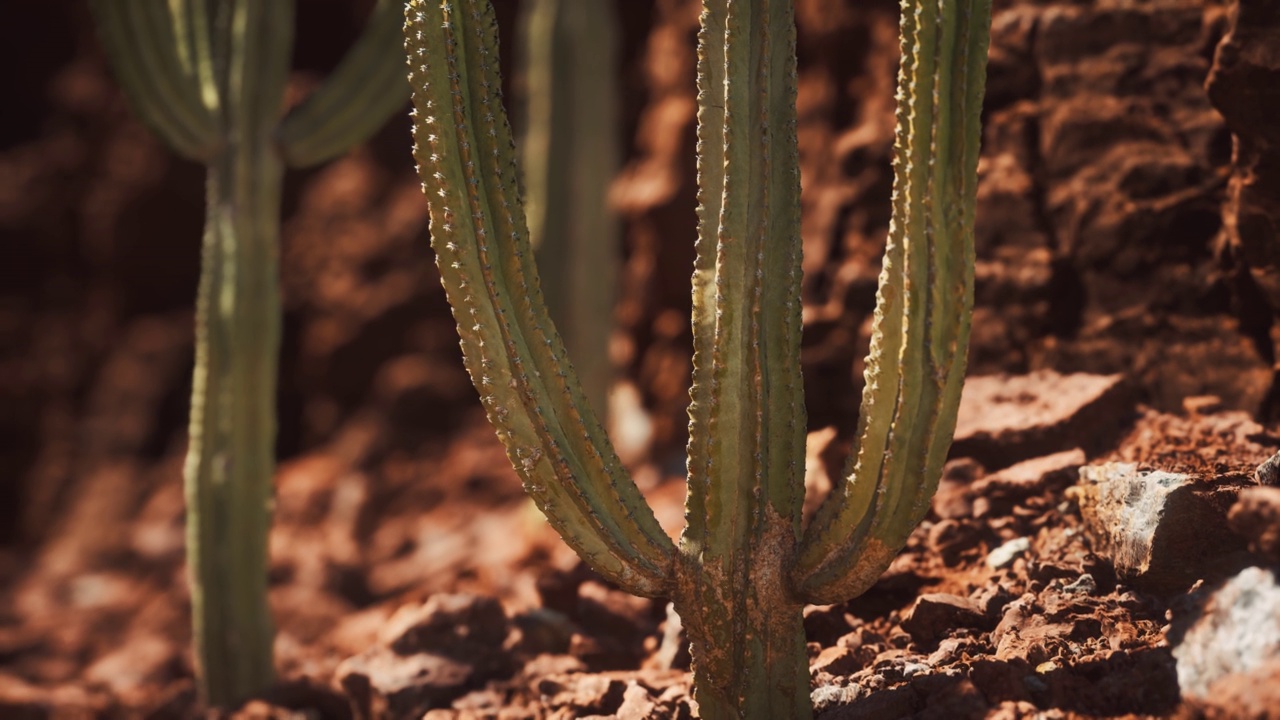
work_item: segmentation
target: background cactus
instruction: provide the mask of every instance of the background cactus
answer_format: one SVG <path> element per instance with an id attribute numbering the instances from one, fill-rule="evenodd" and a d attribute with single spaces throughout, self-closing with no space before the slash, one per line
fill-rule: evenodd
<path id="1" fill-rule="evenodd" d="M 525 71 L 524 131 L 520 143 L 525 212 L 548 310 L 576 367 L 585 394 L 595 412 L 605 414 L 613 370 L 608 347 L 620 267 L 617 222 L 607 205 L 608 188 L 618 168 L 618 120 L 615 75 L 617 32 L 613 3 L 596 0 L 528 0 L 523 5 L 519 43 Z"/>
<path id="2" fill-rule="evenodd" d="M 694 362 L 688 465 L 687 526 L 676 548 L 621 468 L 582 392 L 544 305 L 521 208 L 511 135 L 500 105 L 495 24 L 489 0 L 409 0 L 405 33 L 415 109 L 415 155 L 431 206 L 433 245 L 473 381 L 524 485 L 562 537 L 601 574 L 634 594 L 672 597 L 692 642 L 696 698 L 703 718 L 799 718 L 811 714 L 801 609 L 804 602 L 832 602 L 860 593 L 882 572 L 927 509 L 954 426 L 968 341 L 973 269 L 972 237 L 979 125 L 990 17 L 990 0 L 908 0 L 903 7 L 894 215 L 881 281 L 859 431 L 860 445 L 846 482 L 835 489 L 810 527 L 800 532 L 805 418 L 799 360 L 800 300 L 799 182 L 795 133 L 795 35 L 791 0 L 705 0 L 699 42 L 699 236 L 694 276 Z"/>
<path id="3" fill-rule="evenodd" d="M 396 46 L 402 11 L 396 0 L 380 1 L 364 34 L 326 84 L 280 122 L 292 50 L 294 7 L 292 0 L 95 0 L 91 7 L 116 75 L 136 110 L 177 152 L 208 167 L 206 218 L 197 313 L 196 355 L 186 469 L 188 559 L 191 571 L 193 615 L 202 700 L 214 705 L 229 705 L 264 688 L 273 681 L 273 630 L 267 601 L 268 537 L 274 463 L 276 382 L 281 318 L 278 269 L 281 186 L 286 163 L 299 166 L 325 161 L 366 139 L 405 101 L 402 58 Z"/>

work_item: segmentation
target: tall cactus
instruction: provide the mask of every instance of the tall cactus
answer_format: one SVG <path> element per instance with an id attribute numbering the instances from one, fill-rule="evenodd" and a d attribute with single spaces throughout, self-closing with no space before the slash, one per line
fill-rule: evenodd
<path id="1" fill-rule="evenodd" d="M 397 46 L 402 12 L 397 0 L 381 0 L 363 36 L 325 85 L 281 121 L 283 95 L 290 65 L 294 24 L 294 0 L 93 0 L 92 9 L 116 76 L 137 111 L 179 154 L 207 165 L 206 219 L 197 307 L 196 355 L 186 468 L 188 562 L 191 570 L 194 631 L 202 700 L 212 705 L 227 706 L 267 687 L 273 680 L 273 627 L 267 603 L 268 540 L 276 427 L 275 402 L 281 317 L 278 270 L 281 187 L 285 165 L 319 164 L 371 136 L 407 98 L 401 54 Z"/>
<path id="2" fill-rule="evenodd" d="M 545 309 L 520 207 L 511 137 L 500 103 L 495 24 L 490 0 L 409 0 L 405 38 L 415 110 L 415 155 L 430 204 L 433 245 L 473 381 L 524 485 L 565 540 L 601 574 L 634 594 L 672 597 L 693 645 L 695 695 L 702 718 L 803 718 L 811 715 L 802 615 L 803 602 L 837 602 L 862 592 L 876 580 L 926 510 L 954 429 L 969 333 L 979 120 L 989 33 L 990 0 L 904 0 L 893 216 L 877 304 L 860 424 L 860 445 L 844 483 L 833 491 L 809 529 L 801 530 L 805 420 L 799 358 L 800 300 L 799 178 L 795 132 L 795 33 L 791 0 L 703 0 L 698 62 L 700 226 L 693 280 L 694 373 L 688 455 L 687 526 L 677 546 L 664 534 L 619 463 L 585 400 Z"/>
<path id="3" fill-rule="evenodd" d="M 524 185 L 524 207 L 549 313 L 565 342 L 568 354 L 577 367 L 585 395 L 596 413 L 605 413 L 613 371 L 608 346 L 620 267 L 616 220 L 607 207 L 608 188 L 618 167 L 618 123 L 615 75 L 616 23 L 614 4 L 600 0 L 527 0 L 522 9 L 520 43 L 526 78 L 525 126 L 520 145 Z"/>

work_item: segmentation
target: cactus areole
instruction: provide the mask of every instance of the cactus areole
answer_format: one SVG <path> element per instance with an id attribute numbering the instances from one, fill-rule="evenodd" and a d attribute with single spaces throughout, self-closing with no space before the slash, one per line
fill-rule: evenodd
<path id="1" fill-rule="evenodd" d="M 695 700 L 702 718 L 803 718 L 811 716 L 810 685 L 802 619 L 803 603 L 841 602 L 869 588 L 926 512 L 953 434 L 968 342 L 973 280 L 973 228 L 980 112 L 989 32 L 990 0 L 906 0 L 903 9 L 893 215 L 882 272 L 859 426 L 860 444 L 847 473 L 807 528 L 801 527 L 805 418 L 800 361 L 800 196 L 796 138 L 795 30 L 791 0 L 703 0 L 698 64 L 699 232 L 693 279 L 694 364 L 688 457 L 687 525 L 677 545 L 665 534 L 624 470 L 585 398 L 543 303 L 518 190 L 515 151 L 500 99 L 496 26 L 490 0 L 410 0 L 406 6 L 406 45 L 414 107 L 415 156 L 430 205 L 432 242 L 473 383 L 526 489 L 562 537 L 599 573 L 631 593 L 672 598 L 692 643 Z"/>

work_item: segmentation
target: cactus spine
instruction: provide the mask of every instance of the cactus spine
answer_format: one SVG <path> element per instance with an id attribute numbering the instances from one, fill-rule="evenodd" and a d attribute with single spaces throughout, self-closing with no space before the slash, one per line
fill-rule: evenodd
<path id="1" fill-rule="evenodd" d="M 802 603 L 840 601 L 869 588 L 924 514 L 954 429 L 972 306 L 973 232 L 979 121 L 989 31 L 990 0 L 908 0 L 904 2 L 893 220 L 881 280 L 860 425 L 860 445 L 847 476 L 804 532 L 800 522 L 805 424 L 799 357 L 800 301 L 799 177 L 795 134 L 795 33 L 791 0 L 704 0 L 698 60 L 700 227 L 693 281 L 694 381 L 691 391 L 687 523 L 678 548 L 662 533 L 632 482 L 624 474 L 584 398 L 543 303 L 518 196 L 511 136 L 500 104 L 494 17 L 489 0 L 409 0 L 405 38 L 415 110 L 415 155 L 431 207 L 432 238 L 444 286 L 457 319 L 468 371 L 525 487 L 567 542 L 605 577 L 636 594 L 672 597 L 693 643 L 695 697 L 703 718 L 803 718 L 811 715 Z"/>
<path id="2" fill-rule="evenodd" d="M 91 6 L 117 77 L 136 110 L 178 153 L 207 165 L 206 219 L 197 305 L 196 355 L 186 467 L 188 561 L 191 569 L 194 631 L 202 701 L 215 706 L 228 706 L 266 688 L 273 680 L 273 627 L 267 603 L 268 540 L 276 427 L 275 404 L 281 313 L 278 279 L 279 217 L 284 166 L 323 162 L 371 135 L 406 98 L 400 54 L 387 46 L 400 27 L 400 9 L 394 0 L 382 0 L 364 36 L 326 85 L 279 123 L 292 48 L 295 9 L 291 0 L 95 0 Z M 344 97 L 363 104 L 343 111 Z"/>
<path id="3" fill-rule="evenodd" d="M 585 394 L 593 410 L 605 414 L 613 373 L 608 347 L 618 280 L 619 256 L 616 220 L 607 208 L 608 187 L 618 167 L 617 110 L 615 72 L 616 20 L 612 3 L 599 0 L 530 0 L 523 11 L 520 42 L 526 75 L 526 115 L 521 147 L 525 211 L 549 312 L 575 364 Z"/>

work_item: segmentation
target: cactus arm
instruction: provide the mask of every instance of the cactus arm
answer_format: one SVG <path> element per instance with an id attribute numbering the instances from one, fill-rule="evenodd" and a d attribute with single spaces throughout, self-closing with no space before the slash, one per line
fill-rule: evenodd
<path id="1" fill-rule="evenodd" d="M 408 87 L 405 81 L 403 57 L 399 50 L 403 21 L 403 11 L 400 0 L 378 0 L 362 34 L 337 68 L 313 94 L 286 116 L 279 130 L 278 139 L 284 159 L 291 167 L 308 167 L 333 159 L 370 137 L 382 127 L 394 112 L 402 108 L 408 100 Z"/>
<path id="2" fill-rule="evenodd" d="M 895 165 L 894 213 L 878 299 L 860 423 L 860 446 L 847 481 L 832 494 L 806 533 L 792 580 L 808 602 L 833 602 L 859 594 L 874 583 L 926 511 L 954 430 L 968 342 L 973 280 L 973 228 L 980 118 L 990 21 L 990 0 L 960 0 L 940 3 L 909 1 L 902 6 L 903 54 L 899 83 L 899 132 Z"/>
<path id="3" fill-rule="evenodd" d="M 796 718 L 808 716 L 809 677 L 800 606 L 786 588 L 787 570 L 799 531 L 805 423 L 799 357 L 801 319 L 800 303 L 799 179 L 795 123 L 795 32 L 791 0 L 706 0 L 699 43 L 699 181 L 702 206 L 695 281 L 695 382 L 691 391 L 688 526 L 681 542 L 681 568 L 676 603 L 693 646 L 696 698 L 703 718 Z"/>
<path id="4" fill-rule="evenodd" d="M 548 310 L 565 342 L 592 408 L 604 415 L 613 373 L 608 351 L 618 279 L 619 255 L 616 218 L 608 210 L 607 193 L 618 165 L 617 106 L 614 87 L 616 22 L 613 0 L 535 0 L 527 4 L 521 26 L 526 73 L 527 116 L 521 146 L 525 209 Z"/>
<path id="5" fill-rule="evenodd" d="M 213 155 L 218 141 L 217 125 L 212 109 L 203 100 L 185 64 L 176 50 L 178 46 L 174 23 L 165 0 L 94 0 L 90 6 L 104 46 L 118 81 L 141 118 L 151 127 L 176 151 L 188 159 L 204 161 Z"/>
<path id="6" fill-rule="evenodd" d="M 675 549 L 623 469 L 580 389 L 562 343 L 544 308 L 518 193 L 511 134 L 501 103 L 493 9 L 488 0 L 411 0 L 406 6 L 405 32 L 414 109 L 415 156 L 430 205 L 432 242 L 444 287 L 458 323 L 466 365 L 487 412 L 527 490 L 566 542 L 605 577 L 634 593 L 653 596 L 667 590 Z"/>
<path id="7" fill-rule="evenodd" d="M 276 381 L 281 314 L 278 281 L 279 214 L 283 168 L 270 135 L 278 117 L 291 46 L 293 3 L 284 1 L 235 0 L 218 5 L 208 57 L 221 60 L 207 64 L 221 100 L 219 116 L 226 139 L 209 164 L 205 233 L 197 305 L 196 362 L 190 420 L 190 444 L 184 470 L 188 508 L 188 557 L 193 579 L 192 600 L 201 698 L 209 705 L 227 707 L 271 685 L 273 629 L 267 600 L 268 544 L 274 463 Z M 192 18 L 208 19 L 203 3 L 193 4 Z"/>

